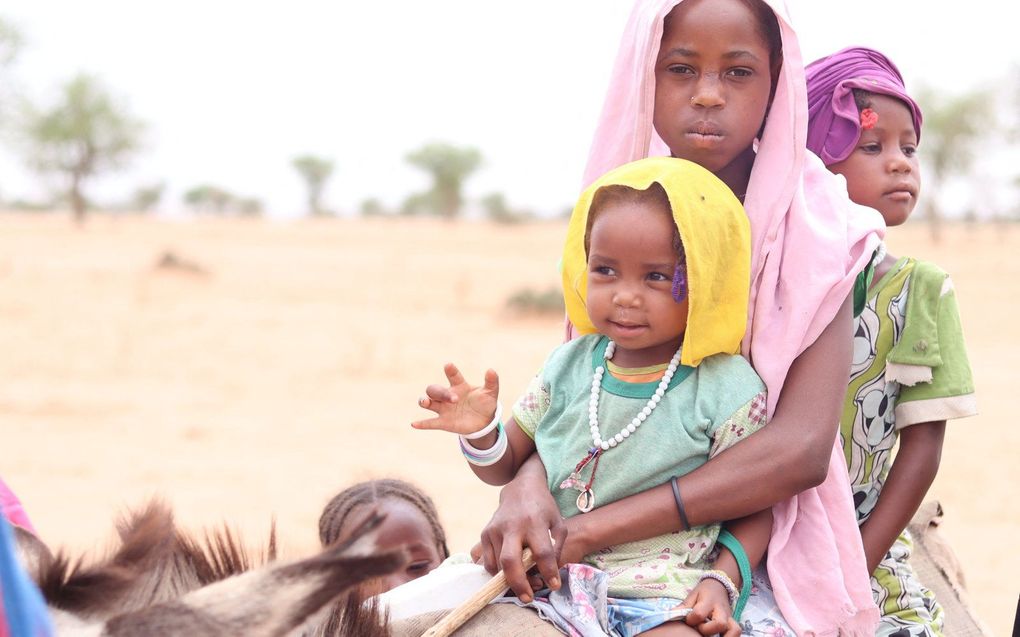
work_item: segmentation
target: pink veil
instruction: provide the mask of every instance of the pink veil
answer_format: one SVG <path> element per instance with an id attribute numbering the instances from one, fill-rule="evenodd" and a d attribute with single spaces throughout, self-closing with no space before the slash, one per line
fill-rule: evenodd
<path id="1" fill-rule="evenodd" d="M 857 273 L 864 268 L 882 238 L 885 226 L 878 212 L 850 203 L 843 180 L 829 173 L 818 158 L 806 151 L 807 107 L 804 70 L 798 43 L 783 0 L 765 0 L 779 18 L 783 43 L 783 65 L 751 175 L 745 206 L 752 228 L 751 291 L 747 330 L 741 349 L 768 387 L 771 417 L 792 361 L 820 335 L 852 290 Z M 879 616 L 873 599 L 853 507 L 843 452 L 836 440 L 824 484 L 776 505 L 773 534 L 769 547 L 768 570 L 778 604 L 790 626 L 800 635 L 872 635 Z M 669 150 L 653 129 L 654 68 L 666 15 L 682 0 L 638 0 L 627 23 L 584 175 L 585 186 L 612 168 L 647 156 L 668 155 Z"/>

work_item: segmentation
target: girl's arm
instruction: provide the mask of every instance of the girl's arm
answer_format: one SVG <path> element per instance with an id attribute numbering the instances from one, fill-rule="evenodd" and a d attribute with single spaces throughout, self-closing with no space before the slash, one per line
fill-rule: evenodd
<path id="1" fill-rule="evenodd" d="M 698 525 L 739 518 L 767 508 L 806 489 L 822 483 L 827 473 L 848 380 L 852 350 L 852 297 L 847 299 L 821 335 L 793 362 L 769 425 L 678 480 L 690 525 Z M 546 523 L 559 512 L 547 489 L 544 469 L 525 471 L 526 461 L 517 477 L 502 490 L 500 508 L 482 534 L 482 551 L 486 566 L 492 572 L 502 567 L 513 590 L 520 595 L 530 590 L 520 564 L 521 544 L 531 547 L 544 577 L 556 572 L 555 563 L 542 562 L 554 553 L 548 539 L 551 525 L 537 530 L 530 525 Z M 680 524 L 670 485 L 664 484 L 567 520 L 568 538 L 558 546 L 564 563 L 607 546 L 678 530 Z"/>
<path id="2" fill-rule="evenodd" d="M 688 519 L 693 526 L 738 518 L 769 507 L 823 481 L 827 472 L 849 376 L 852 349 L 852 298 L 844 302 L 834 319 L 814 342 L 792 364 L 773 416 L 768 425 L 739 444 L 727 449 L 697 469 L 678 479 Z M 568 543 L 578 542 L 584 554 L 611 545 L 674 531 L 679 527 L 670 485 L 665 484 L 568 520 Z"/>
<path id="3" fill-rule="evenodd" d="M 867 521 L 860 527 L 869 574 L 874 572 L 897 538 L 902 533 L 922 502 L 938 471 L 945 429 L 945 420 L 912 425 L 900 430 L 900 447 L 875 507 Z"/>

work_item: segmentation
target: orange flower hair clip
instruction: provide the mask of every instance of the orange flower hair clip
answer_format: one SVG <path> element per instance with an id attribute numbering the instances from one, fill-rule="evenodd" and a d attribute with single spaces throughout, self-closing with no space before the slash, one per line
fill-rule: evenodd
<path id="1" fill-rule="evenodd" d="M 872 108 L 865 108 L 860 113 L 861 128 L 864 130 L 871 130 L 877 123 L 879 118 L 877 113 Z"/>

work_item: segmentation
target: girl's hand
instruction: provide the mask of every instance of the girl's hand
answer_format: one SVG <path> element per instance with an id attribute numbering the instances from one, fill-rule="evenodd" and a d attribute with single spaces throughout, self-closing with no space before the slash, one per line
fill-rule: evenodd
<path id="1" fill-rule="evenodd" d="M 739 637 L 741 633 L 740 625 L 733 618 L 728 593 L 721 583 L 713 579 L 706 578 L 701 581 L 691 592 L 681 605 L 682 608 L 692 608 L 691 612 L 685 617 L 684 622 L 695 628 L 703 635 L 715 635 L 720 634 L 726 637 Z"/>
<path id="2" fill-rule="evenodd" d="M 521 554 L 524 547 L 530 548 L 542 579 L 553 590 L 560 589 L 558 554 L 558 548 L 563 546 L 567 536 L 567 529 L 556 503 L 549 491 L 544 467 L 537 453 L 531 455 L 520 467 L 515 478 L 501 490 L 499 506 L 481 534 L 481 542 L 471 551 L 476 562 L 480 561 L 491 574 L 503 569 L 508 585 L 522 601 L 529 602 L 532 598 L 532 584 L 522 568 Z"/>
<path id="3" fill-rule="evenodd" d="M 439 417 L 413 422 L 411 426 L 417 429 L 438 429 L 462 435 L 472 434 L 486 427 L 493 419 L 497 405 L 498 393 L 498 375 L 491 369 L 486 372 L 483 387 L 478 387 L 468 384 L 456 366 L 449 362 L 444 368 L 449 384 L 449 388 L 439 385 L 429 385 L 426 389 L 426 395 L 419 400 L 419 406 L 436 413 Z"/>

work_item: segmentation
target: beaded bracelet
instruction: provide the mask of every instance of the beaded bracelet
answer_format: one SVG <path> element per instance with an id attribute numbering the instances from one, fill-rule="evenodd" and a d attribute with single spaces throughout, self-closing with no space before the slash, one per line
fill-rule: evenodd
<path id="1" fill-rule="evenodd" d="M 712 579 L 720 583 L 726 591 L 729 597 L 731 608 L 735 607 L 740 595 L 735 585 L 730 578 L 724 571 L 718 570 L 709 570 L 702 573 L 699 580 Z"/>
<path id="2" fill-rule="evenodd" d="M 497 427 L 497 440 L 491 448 L 482 450 L 474 447 L 470 443 L 464 436 L 459 436 L 458 438 L 461 451 L 467 461 L 476 466 L 489 466 L 498 462 L 504 456 L 508 446 L 508 438 L 501 422 Z"/>
<path id="3" fill-rule="evenodd" d="M 497 402 L 497 404 L 493 418 L 489 424 L 481 430 L 468 434 L 462 434 L 462 438 L 469 440 L 474 440 L 483 437 L 488 434 L 501 423 L 501 417 L 502 413 L 501 404 Z"/>

